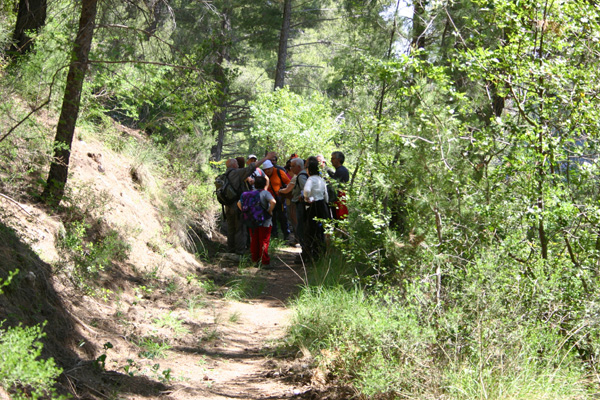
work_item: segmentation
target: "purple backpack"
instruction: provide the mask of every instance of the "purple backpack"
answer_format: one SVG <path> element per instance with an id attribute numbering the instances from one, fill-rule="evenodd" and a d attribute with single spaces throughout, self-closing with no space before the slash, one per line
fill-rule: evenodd
<path id="1" fill-rule="evenodd" d="M 260 196 L 261 190 L 252 190 L 254 191 L 244 192 L 241 197 L 242 213 L 242 220 L 245 225 L 250 228 L 256 228 L 263 225 L 263 224 L 269 217 L 267 212 L 260 203 Z"/>

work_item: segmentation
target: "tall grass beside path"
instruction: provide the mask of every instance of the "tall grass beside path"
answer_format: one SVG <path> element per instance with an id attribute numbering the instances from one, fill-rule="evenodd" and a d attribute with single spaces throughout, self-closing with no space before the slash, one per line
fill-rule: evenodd
<path id="1" fill-rule="evenodd" d="M 471 399 L 591 399 L 594 385 L 584 364 L 572 347 L 565 345 L 564 331 L 540 322 L 520 320 L 510 316 L 510 306 L 502 311 L 479 308 L 479 313 L 473 313 L 477 302 L 467 295 L 462 299 L 454 299 L 451 306 L 444 309 L 427 306 L 428 286 L 415 285 L 402 292 L 391 289 L 369 294 L 357 289 L 331 288 L 306 288 L 293 304 L 295 314 L 287 336 L 289 346 L 308 349 L 315 358 L 321 376 L 348 385 L 366 399 L 396 399 L 405 398 L 462 400 Z M 471 305 L 461 304 L 461 300 L 474 301 Z"/>

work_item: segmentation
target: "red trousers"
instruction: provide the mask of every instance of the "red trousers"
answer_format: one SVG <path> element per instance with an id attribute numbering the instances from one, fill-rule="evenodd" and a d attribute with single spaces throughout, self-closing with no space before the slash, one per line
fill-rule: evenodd
<path id="1" fill-rule="evenodd" d="M 339 220 L 347 219 L 349 211 L 346 205 L 346 194 L 342 191 L 338 191 L 338 198 L 339 200 L 335 202 L 332 212 L 334 219 Z"/>
<path id="2" fill-rule="evenodd" d="M 268 250 L 270 241 L 272 226 L 267 227 L 250 228 L 250 248 L 252 261 L 255 262 L 261 261 L 263 265 L 270 265 L 270 258 L 268 254 Z"/>

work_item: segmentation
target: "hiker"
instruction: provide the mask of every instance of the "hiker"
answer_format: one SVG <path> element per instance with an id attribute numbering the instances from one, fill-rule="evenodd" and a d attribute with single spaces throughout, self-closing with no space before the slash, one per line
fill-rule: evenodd
<path id="1" fill-rule="evenodd" d="M 285 165 L 284 168 L 287 176 L 291 179 L 293 176 L 292 172 L 291 171 L 291 160 L 292 160 L 291 158 L 287 160 Z"/>
<path id="2" fill-rule="evenodd" d="M 257 176 L 261 176 L 266 177 L 267 181 L 267 187 L 269 184 L 269 179 L 261 168 L 257 167 L 256 169 L 246 180 L 251 191 L 255 188 L 254 185 L 254 181 Z M 253 162 L 257 162 L 257 156 L 251 153 L 248 157 L 248 161 L 245 163 L 248 165 Z"/>
<path id="3" fill-rule="evenodd" d="M 331 168 L 327 168 L 328 175 L 337 183 L 336 187 L 338 200 L 334 202 L 331 208 L 332 215 L 334 219 L 339 220 L 346 219 L 348 215 L 348 209 L 346 205 L 346 195 L 343 189 L 344 185 L 349 182 L 349 171 L 344 165 L 345 157 L 343 153 L 339 151 L 334 151 L 331 155 L 331 162 L 335 170 Z"/>
<path id="4" fill-rule="evenodd" d="M 235 157 L 235 158 L 238 164 L 238 168 L 244 168 L 246 164 L 245 159 L 243 156 L 242 156 Z"/>
<path id="5" fill-rule="evenodd" d="M 324 229 L 321 222 L 314 219 L 326 219 L 330 218 L 330 212 L 327 204 L 329 200 L 327 192 L 327 187 L 326 183 L 319 173 L 319 162 L 316 160 L 309 161 L 307 171 L 309 176 L 304 186 L 303 192 L 305 201 L 307 205 L 306 214 L 306 224 L 305 241 L 310 254 L 310 258 L 315 259 L 323 252 L 325 241 Z"/>
<path id="6" fill-rule="evenodd" d="M 248 213 L 251 224 L 256 222 L 251 220 L 257 212 L 261 213 L 261 217 L 264 218 L 257 226 L 250 227 L 250 248 L 251 258 L 254 263 L 261 261 L 263 268 L 270 268 L 270 258 L 268 252 L 270 241 L 272 226 L 272 217 L 273 211 L 276 205 L 276 200 L 269 191 L 264 190 L 267 182 L 265 177 L 259 175 L 254 182 L 256 190 L 244 194 L 238 204 L 239 211 L 243 210 L 242 206 L 246 196 L 254 196 L 258 191 L 259 200 L 255 207 L 259 207 L 258 211 L 251 209 Z"/>
<path id="7" fill-rule="evenodd" d="M 291 162 L 291 170 L 294 175 L 288 186 L 284 189 L 280 189 L 280 193 L 284 194 L 290 192 L 292 193 L 291 203 L 294 210 L 292 221 L 292 224 L 295 238 L 302 248 L 302 258 L 307 259 L 311 257 L 305 242 L 306 213 L 303 192 L 308 175 L 304 168 L 305 162 L 300 158 L 294 158 Z"/>
<path id="8" fill-rule="evenodd" d="M 320 169 L 324 169 L 327 168 L 327 164 L 323 155 L 321 154 L 319 154 L 316 156 L 319 166 Z"/>
<path id="9" fill-rule="evenodd" d="M 289 233 L 289 229 L 287 221 L 287 216 L 285 210 L 285 201 L 278 193 L 280 189 L 290 183 L 290 179 L 282 168 L 269 161 L 266 161 L 263 166 L 265 174 L 270 178 L 270 183 L 268 189 L 276 200 L 277 204 L 273 213 L 273 223 L 272 236 L 277 238 L 278 228 L 278 224 L 281 230 L 284 240 L 288 240 Z"/>
<path id="10" fill-rule="evenodd" d="M 227 224 L 227 247 L 229 253 L 234 253 L 238 255 L 242 255 L 246 254 L 246 242 L 247 228 L 242 224 L 241 217 L 241 212 L 235 204 L 225 206 L 225 217 Z M 255 171 L 257 167 L 270 160 L 276 156 L 276 152 L 269 152 L 264 158 L 256 162 L 251 162 L 246 168 L 238 168 L 237 160 L 233 158 L 226 161 L 227 170 L 229 182 L 240 194 L 243 192 L 244 181 Z"/>

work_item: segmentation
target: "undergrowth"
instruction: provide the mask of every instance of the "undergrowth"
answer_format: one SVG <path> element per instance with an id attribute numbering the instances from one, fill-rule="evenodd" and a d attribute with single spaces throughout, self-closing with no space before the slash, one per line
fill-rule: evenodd
<path id="1" fill-rule="evenodd" d="M 3 328 L 4 321 L 0 321 L 0 386 L 12 392 L 12 398 L 16 400 L 29 398 L 34 399 L 50 396 L 57 399 L 64 399 L 65 397 L 56 395 L 54 387 L 56 378 L 62 373 L 62 369 L 57 366 L 52 358 L 40 359 L 43 346 L 40 340 L 46 335 L 42 331 L 45 324 L 30 327 L 18 326 Z M 11 280 L 19 273 L 18 269 L 10 272 L 5 280 L 0 279 L 0 295 L 4 294 L 2 288 L 10 285 Z"/>
<path id="2" fill-rule="evenodd" d="M 116 263 L 125 261 L 129 255 L 131 247 L 121 232 L 108 224 L 103 215 L 107 212 L 110 202 L 110 196 L 104 192 L 95 193 L 90 183 L 84 183 L 79 186 L 70 185 L 60 208 L 63 216 L 63 228 L 59 233 L 57 239 L 57 245 L 62 251 L 60 264 L 66 273 L 76 285 L 91 294 L 97 292 L 95 283 L 101 272 L 108 270 Z"/>
<path id="3" fill-rule="evenodd" d="M 288 333 L 287 344 L 295 349 L 307 348 L 314 354 L 324 375 L 352 386 L 363 397 L 377 399 L 401 398 L 446 399 L 591 399 L 596 385 L 591 377 L 597 346 L 595 339 L 600 331 L 595 312 L 598 306 L 593 298 L 578 306 L 570 305 L 565 293 L 569 291 L 573 299 L 584 298 L 577 290 L 577 278 L 566 278 L 558 266 L 531 265 L 537 279 L 524 275 L 520 267 L 498 255 L 484 255 L 467 269 L 453 270 L 446 269 L 442 295 L 438 296 L 434 279 L 426 274 L 426 265 L 422 266 L 421 273 L 404 280 L 403 284 L 391 286 L 381 284 L 375 289 L 349 288 L 351 279 L 346 279 L 346 285 L 308 286 L 292 304 L 296 313 Z"/>

